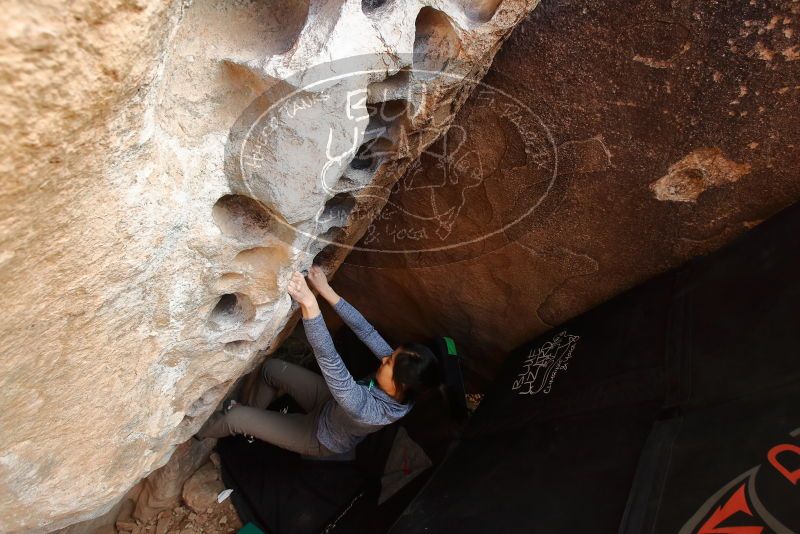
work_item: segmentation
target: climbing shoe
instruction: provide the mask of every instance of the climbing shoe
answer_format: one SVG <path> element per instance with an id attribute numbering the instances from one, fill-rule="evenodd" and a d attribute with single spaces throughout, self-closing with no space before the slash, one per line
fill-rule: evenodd
<path id="1" fill-rule="evenodd" d="M 234 399 L 227 399 L 223 404 L 222 410 L 223 414 L 229 413 L 232 408 L 238 405 L 238 402 Z M 255 437 L 249 434 L 243 433 L 243 435 L 249 444 L 255 442 Z"/>
<path id="2" fill-rule="evenodd" d="M 234 406 L 238 404 L 236 400 L 234 399 L 227 399 L 223 404 L 222 408 L 222 412 L 223 414 L 227 414 Z"/>

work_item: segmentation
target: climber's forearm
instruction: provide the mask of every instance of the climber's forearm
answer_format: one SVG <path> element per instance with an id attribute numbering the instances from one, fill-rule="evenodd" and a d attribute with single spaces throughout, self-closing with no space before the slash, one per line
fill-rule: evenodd
<path id="1" fill-rule="evenodd" d="M 301 314 L 303 319 L 312 319 L 316 317 L 321 314 L 319 306 L 315 298 L 313 301 L 304 302 L 300 303 Z"/>
<path id="2" fill-rule="evenodd" d="M 344 299 L 339 298 L 333 308 L 346 325 L 347 324 L 360 340 L 380 359 L 390 355 L 394 351 L 372 325 L 368 322 L 364 316 Z"/>
<path id="3" fill-rule="evenodd" d="M 319 290 L 319 295 L 328 302 L 331 306 L 335 306 L 339 301 L 340 297 L 329 285 L 320 289 Z"/>

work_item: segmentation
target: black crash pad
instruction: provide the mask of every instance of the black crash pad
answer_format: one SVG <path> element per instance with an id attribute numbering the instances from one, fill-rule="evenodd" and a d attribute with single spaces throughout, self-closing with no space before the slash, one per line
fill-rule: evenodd
<path id="1" fill-rule="evenodd" d="M 759 225 L 726 248 L 656 278 L 568 322 L 513 352 L 463 434 L 462 439 L 391 529 L 392 534 L 445 532 L 648 533 L 754 534 L 800 532 L 800 204 Z"/>
<path id="2" fill-rule="evenodd" d="M 445 369 L 449 395 L 443 396 L 432 394 L 418 400 L 414 409 L 401 420 L 367 437 L 357 448 L 356 461 L 337 461 L 308 459 L 258 440 L 248 443 L 243 436 L 232 436 L 220 440 L 217 447 L 222 463 L 222 477 L 226 487 L 234 489 L 230 497 L 243 522 L 250 522 L 268 534 L 312 534 L 323 531 L 330 534 L 386 532 L 391 525 L 430 476 L 431 468 L 411 479 L 402 489 L 380 504 L 381 477 L 396 434 L 401 424 L 435 465 L 441 462 L 462 424 L 465 408 L 458 356 L 444 338 L 434 338 L 427 343 L 436 353 Z M 336 337 L 337 347 L 353 376 L 362 376 L 375 369 L 379 361 L 359 343 L 348 329 Z M 301 411 L 288 395 L 276 400 L 270 408 L 277 410 Z"/>

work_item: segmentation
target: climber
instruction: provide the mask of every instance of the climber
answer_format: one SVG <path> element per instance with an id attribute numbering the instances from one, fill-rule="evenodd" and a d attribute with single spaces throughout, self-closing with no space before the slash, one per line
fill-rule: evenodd
<path id="1" fill-rule="evenodd" d="M 237 433 L 251 436 L 305 456 L 353 458 L 355 446 L 367 435 L 401 418 L 409 412 L 420 393 L 441 383 L 439 366 L 433 352 L 424 345 L 416 343 L 404 344 L 393 350 L 365 318 L 331 288 L 320 266 L 312 266 L 308 275 L 310 283 L 381 362 L 375 373 L 357 382 L 350 374 L 336 350 L 322 316 L 315 296 L 301 273 L 294 272 L 288 287 L 289 294 L 300 306 L 305 332 L 322 372 L 322 376 L 295 364 L 275 359 L 267 360 L 263 366 L 253 406 L 241 405 L 232 400 L 226 402 L 221 413 L 214 414 L 198 433 L 198 437 L 222 437 Z M 280 388 L 294 398 L 307 414 L 289 414 L 265 409 L 276 396 Z"/>

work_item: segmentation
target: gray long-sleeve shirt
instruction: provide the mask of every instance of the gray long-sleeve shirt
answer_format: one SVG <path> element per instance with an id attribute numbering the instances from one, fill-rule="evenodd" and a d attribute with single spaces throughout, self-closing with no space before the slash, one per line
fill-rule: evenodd
<path id="1" fill-rule="evenodd" d="M 333 343 L 321 314 L 311 319 L 303 319 L 304 328 L 332 397 L 321 409 L 317 423 L 317 439 L 329 450 L 340 453 L 349 451 L 367 435 L 403 417 L 412 407 L 413 403 L 403 404 L 392 398 L 376 385 L 369 387 L 356 382 L 345 366 Z M 333 308 L 342 319 L 379 359 L 390 355 L 393 350 L 361 313 L 341 298 Z"/>

